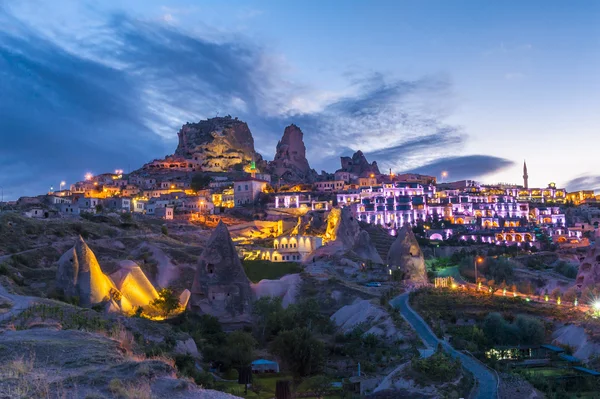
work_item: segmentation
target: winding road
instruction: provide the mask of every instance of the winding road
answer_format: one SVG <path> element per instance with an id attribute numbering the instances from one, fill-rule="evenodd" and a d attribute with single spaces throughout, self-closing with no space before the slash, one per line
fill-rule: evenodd
<path id="1" fill-rule="evenodd" d="M 399 309 L 402 315 L 417 333 L 425 345 L 435 349 L 439 342 L 446 352 L 454 358 L 459 358 L 463 366 L 472 373 L 478 384 L 476 389 L 475 398 L 484 399 L 490 399 L 497 398 L 498 392 L 498 382 L 495 374 L 479 361 L 456 350 L 452 346 L 446 342 L 437 338 L 425 321 L 411 308 L 408 302 L 409 291 L 395 298 L 390 302 L 394 307 Z"/>

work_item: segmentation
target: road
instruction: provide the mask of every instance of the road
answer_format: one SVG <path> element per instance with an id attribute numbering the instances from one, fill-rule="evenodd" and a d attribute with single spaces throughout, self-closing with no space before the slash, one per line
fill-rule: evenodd
<path id="1" fill-rule="evenodd" d="M 0 315 L 0 323 L 1 323 L 17 315 L 23 311 L 31 306 L 34 302 L 35 298 L 31 297 L 9 294 L 4 287 L 0 283 L 0 297 L 6 298 L 11 301 L 13 305 L 11 309 L 7 312 Z"/>
<path id="2" fill-rule="evenodd" d="M 463 366 L 472 373 L 478 384 L 476 389 L 475 398 L 486 399 L 496 398 L 498 394 L 497 390 L 498 382 L 495 374 L 479 361 L 462 353 L 455 350 L 451 345 L 444 341 L 437 338 L 425 321 L 411 308 L 408 302 L 409 294 L 408 292 L 394 298 L 391 302 L 392 306 L 399 308 L 402 315 L 408 322 L 427 346 L 435 349 L 440 342 L 446 352 L 454 358 L 459 358 Z"/>

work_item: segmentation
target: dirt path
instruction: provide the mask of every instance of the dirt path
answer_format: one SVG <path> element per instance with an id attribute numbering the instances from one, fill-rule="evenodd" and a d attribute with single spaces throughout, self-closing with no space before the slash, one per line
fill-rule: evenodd
<path id="1" fill-rule="evenodd" d="M 13 305 L 11 309 L 7 312 L 0 315 L 0 323 L 1 323 L 19 314 L 34 304 L 35 298 L 33 297 L 23 296 L 19 295 L 9 294 L 4 287 L 0 283 L 0 297 L 8 299 Z"/>

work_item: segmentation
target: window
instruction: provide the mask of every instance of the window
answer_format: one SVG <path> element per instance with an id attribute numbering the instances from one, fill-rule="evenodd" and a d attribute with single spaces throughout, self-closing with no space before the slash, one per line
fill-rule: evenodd
<path id="1" fill-rule="evenodd" d="M 248 185 L 245 185 L 245 189 L 247 192 L 248 188 Z"/>

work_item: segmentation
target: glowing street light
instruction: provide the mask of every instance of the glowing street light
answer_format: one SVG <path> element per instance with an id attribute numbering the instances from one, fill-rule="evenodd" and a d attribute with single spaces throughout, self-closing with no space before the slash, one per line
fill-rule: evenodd
<path id="1" fill-rule="evenodd" d="M 474 259 L 475 278 L 475 280 L 476 284 L 478 280 L 478 270 L 477 266 L 478 262 L 479 264 L 483 263 L 483 258 L 478 256 Z"/>
<path id="2" fill-rule="evenodd" d="M 60 186 L 59 185 L 60 189 L 59 191 L 62 191 L 62 187 L 66 185 L 66 182 L 65 181 L 61 181 Z"/>
<path id="3" fill-rule="evenodd" d="M 89 180 L 88 181 L 92 179 L 93 177 L 93 175 L 92 174 L 88 172 L 88 173 L 85 174 L 85 180 Z"/>
<path id="4" fill-rule="evenodd" d="M 441 173 L 442 181 L 442 183 L 447 176 L 448 176 L 448 172 L 447 171 L 443 171 Z"/>
<path id="5" fill-rule="evenodd" d="M 593 308 L 595 312 L 600 312 L 600 300 L 595 300 L 592 304 L 592 308 Z"/>

